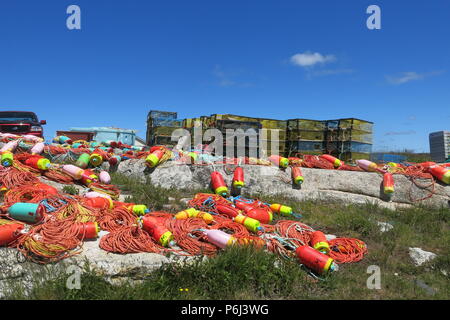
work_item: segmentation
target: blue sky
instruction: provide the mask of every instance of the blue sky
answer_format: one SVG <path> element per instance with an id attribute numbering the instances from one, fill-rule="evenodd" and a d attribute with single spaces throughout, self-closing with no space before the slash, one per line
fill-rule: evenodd
<path id="1" fill-rule="evenodd" d="M 219 113 L 229 113 L 280 119 L 296 118 L 329 119 L 344 117 L 356 117 L 374 122 L 374 150 L 406 148 L 429 152 L 428 135 L 431 131 L 450 130 L 450 2 L 441 0 L 419 1 L 383 1 L 379 0 L 327 1 L 198 0 L 194 1 L 150 0 L 104 1 L 94 0 L 48 1 L 17 0 L 0 2 L 0 110 L 34 110 L 41 119 L 47 119 L 46 138 L 52 138 L 57 130 L 88 126 L 114 126 L 139 130 L 138 135 L 145 138 L 147 112 L 151 109 L 177 111 L 182 118 Z M 367 7 L 373 3 L 381 8 L 381 30 L 370 30 L 366 27 Z M 73 3 L 81 8 L 81 30 L 68 30 L 66 9 Z"/>

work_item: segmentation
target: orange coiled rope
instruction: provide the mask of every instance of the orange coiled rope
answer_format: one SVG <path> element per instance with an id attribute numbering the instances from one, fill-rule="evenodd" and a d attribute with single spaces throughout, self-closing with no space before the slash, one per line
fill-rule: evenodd
<path id="1" fill-rule="evenodd" d="M 289 162 L 289 165 L 292 166 L 301 166 L 303 161 L 302 159 L 295 157 L 290 157 L 288 158 Z"/>
<path id="2" fill-rule="evenodd" d="M 286 246 L 278 238 L 274 237 L 269 237 L 271 238 L 266 239 L 266 246 L 268 251 L 276 254 L 287 259 L 295 257 L 295 252 L 293 249 Z"/>
<path id="3" fill-rule="evenodd" d="M 192 255 L 202 255 L 211 256 L 216 254 L 218 249 L 216 246 L 207 242 L 201 241 L 205 239 L 204 234 L 198 229 L 207 229 L 208 227 L 206 223 L 201 219 L 188 218 L 188 219 L 179 220 L 175 219 L 169 219 L 167 223 L 169 230 L 172 230 L 173 235 L 176 242 L 178 246 L 184 250 Z"/>
<path id="4" fill-rule="evenodd" d="M 314 155 L 303 155 L 303 160 L 301 164 L 304 167 L 313 168 L 330 169 L 334 169 L 334 168 L 333 164 L 332 164 L 326 160 L 321 158 L 321 157 Z"/>
<path id="5" fill-rule="evenodd" d="M 275 225 L 276 230 L 282 237 L 287 238 L 295 245 L 298 246 L 304 245 L 309 243 L 312 232 L 315 230 L 305 224 L 301 223 L 297 221 L 287 220 L 279 220 Z"/>
<path id="6" fill-rule="evenodd" d="M 15 159 L 14 159 L 13 163 L 13 167 L 22 172 L 30 172 L 34 174 L 35 175 L 40 175 L 40 170 L 36 169 L 26 165 Z"/>
<path id="7" fill-rule="evenodd" d="M 345 164 L 341 165 L 338 169 L 337 167 L 337 170 L 356 171 L 364 171 L 363 169 L 358 166 L 352 166 L 350 165 Z"/>
<path id="8" fill-rule="evenodd" d="M 33 173 L 29 172 L 24 172 L 17 169 L 13 167 L 9 167 L 5 168 L 0 168 L 0 185 L 2 185 L 9 189 L 20 186 L 23 186 L 31 184 L 35 184 L 39 182 L 39 180 Z"/>
<path id="9" fill-rule="evenodd" d="M 117 231 L 124 227 L 130 227 L 136 224 L 137 218 L 130 210 L 125 207 L 117 207 L 111 210 L 104 211 L 102 215 L 98 220 L 101 229 L 111 232 Z"/>
<path id="10" fill-rule="evenodd" d="M 141 229 L 137 224 L 133 226 L 124 226 L 102 237 L 99 244 L 100 248 L 106 251 L 123 254 L 128 253 L 150 252 L 157 253 L 162 253 L 166 250 L 154 242 L 147 232 Z"/>
<path id="11" fill-rule="evenodd" d="M 75 181 L 74 180 L 71 176 L 65 173 L 60 169 L 59 168 L 55 169 L 52 168 L 48 170 L 43 172 L 43 176 L 44 176 L 53 181 L 58 182 L 64 184 L 71 184 Z"/>
<path id="12" fill-rule="evenodd" d="M 62 229 L 62 226 L 69 226 L 62 221 L 47 221 L 46 223 L 35 226 L 30 229 L 29 232 L 21 236 L 17 241 L 17 249 L 26 257 L 37 263 L 46 263 L 59 261 L 77 254 L 81 252 L 82 241 L 78 237 L 73 235 L 73 229 L 69 228 Z"/>
<path id="13" fill-rule="evenodd" d="M 216 210 L 215 205 L 222 205 L 232 207 L 232 203 L 221 196 L 220 195 L 203 193 L 197 193 L 193 199 L 188 202 L 189 206 L 193 207 L 199 210 L 210 212 L 218 213 L 217 208 Z"/>
<path id="14" fill-rule="evenodd" d="M 83 153 L 87 153 L 90 154 L 91 152 L 89 148 L 71 148 L 70 151 L 71 152 L 77 155 L 79 155 Z"/>
<path id="15" fill-rule="evenodd" d="M 47 145 L 46 147 L 45 145 L 43 152 L 47 154 L 54 155 L 58 155 L 65 154 L 69 152 L 69 149 L 59 146 L 51 145 Z"/>
<path id="16" fill-rule="evenodd" d="M 102 210 L 96 208 L 92 208 L 85 205 L 80 201 L 82 197 L 73 196 L 69 197 L 66 197 L 67 204 L 61 208 L 55 211 L 52 215 L 61 220 L 67 220 L 75 222 L 96 222 L 99 217 L 101 216 Z"/>
<path id="17" fill-rule="evenodd" d="M 366 244 L 362 241 L 358 239 L 350 238 L 336 238 L 329 241 L 330 246 L 331 250 L 330 251 L 329 256 L 333 259 L 339 264 L 357 262 L 363 259 L 364 255 L 367 254 L 368 250 Z"/>
<path id="18" fill-rule="evenodd" d="M 4 206 L 9 207 L 18 202 L 37 203 L 44 199 L 48 197 L 48 191 L 43 189 L 38 186 L 34 185 L 25 185 L 21 186 L 8 190 L 4 196 Z"/>
<path id="19" fill-rule="evenodd" d="M 33 156 L 31 154 L 27 152 L 23 152 L 19 153 L 16 152 L 15 156 L 14 154 L 14 159 L 19 161 L 22 162 L 23 162 L 29 158 Z"/>

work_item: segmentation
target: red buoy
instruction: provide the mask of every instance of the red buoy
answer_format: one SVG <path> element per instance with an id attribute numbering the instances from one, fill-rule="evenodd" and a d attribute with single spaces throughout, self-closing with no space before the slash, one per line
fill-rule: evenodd
<path id="1" fill-rule="evenodd" d="M 301 264 L 305 265 L 305 266 L 313 271 L 318 274 L 325 274 L 336 269 L 336 266 L 333 259 L 307 245 L 297 247 L 296 252 L 297 256 Z"/>
<path id="2" fill-rule="evenodd" d="M 246 215 L 249 217 L 259 221 L 259 222 L 264 224 L 268 224 L 272 221 L 273 217 L 273 214 L 270 208 L 260 207 L 256 208 L 253 208 L 247 211 L 246 210 Z"/>
<path id="3" fill-rule="evenodd" d="M 417 165 L 419 165 L 423 167 L 427 168 L 431 166 L 436 165 L 436 163 L 431 161 L 427 161 L 427 162 L 418 163 Z"/>
<path id="4" fill-rule="evenodd" d="M 392 174 L 388 172 L 385 172 L 383 176 L 383 185 L 384 193 L 387 194 L 393 194 L 394 192 L 394 179 Z"/>
<path id="5" fill-rule="evenodd" d="M 242 211 L 246 212 L 254 208 L 256 208 L 255 207 L 254 203 L 249 203 L 238 199 L 234 201 L 236 208 L 240 209 L 238 210 L 244 210 Z"/>
<path id="6" fill-rule="evenodd" d="M 211 174 L 211 184 L 213 189 L 215 193 L 220 195 L 225 196 L 228 194 L 228 189 L 226 185 L 223 177 L 222 174 L 217 171 L 213 171 Z"/>
<path id="7" fill-rule="evenodd" d="M 142 229 L 149 233 L 149 235 L 163 246 L 167 247 L 173 239 L 173 235 L 165 226 L 161 219 L 148 215 L 142 216 Z"/>
<path id="8" fill-rule="evenodd" d="M 50 167 L 50 161 L 47 159 L 39 155 L 33 155 L 25 160 L 25 164 L 35 169 L 42 170 L 48 170 Z"/>
<path id="9" fill-rule="evenodd" d="M 286 158 L 282 157 L 278 155 L 272 155 L 267 159 L 275 165 L 280 167 L 283 168 L 287 168 L 289 164 L 289 160 Z"/>
<path id="10" fill-rule="evenodd" d="M 301 168 L 297 166 L 293 167 L 292 166 L 291 172 L 292 178 L 295 184 L 302 184 L 304 180 L 303 176 L 302 175 Z"/>
<path id="11" fill-rule="evenodd" d="M 428 170 L 435 178 L 447 184 L 450 184 L 450 170 L 439 165 L 429 166 Z"/>
<path id="12" fill-rule="evenodd" d="M 0 246 L 6 246 L 19 237 L 21 229 L 22 231 L 24 227 L 22 224 L 17 223 L 14 223 L 10 224 L 0 225 Z"/>
<path id="13" fill-rule="evenodd" d="M 44 191 L 49 195 L 58 195 L 58 190 L 52 186 L 49 185 L 44 183 L 37 183 L 35 186 L 39 188 L 39 189 Z"/>
<path id="14" fill-rule="evenodd" d="M 340 160 L 333 156 L 328 154 L 324 154 L 320 156 L 322 158 L 334 165 L 335 168 L 340 167 L 342 164 Z"/>
<path id="15" fill-rule="evenodd" d="M 234 172 L 232 183 L 233 183 L 233 187 L 240 189 L 241 188 L 245 185 L 244 178 L 244 172 L 242 167 L 236 167 L 235 171 Z"/>
<path id="16" fill-rule="evenodd" d="M 85 169 L 83 173 L 81 178 L 81 182 L 86 185 L 90 185 L 92 182 L 96 182 L 98 179 L 97 175 L 92 170 L 88 169 Z"/>
<path id="17" fill-rule="evenodd" d="M 215 208 L 219 213 L 227 216 L 231 218 L 233 218 L 240 214 L 240 211 L 237 209 L 230 206 L 220 205 L 221 204 L 216 204 Z"/>
<path id="18" fill-rule="evenodd" d="M 96 239 L 98 236 L 99 231 L 100 233 L 100 229 L 97 222 L 87 222 L 85 223 L 77 223 L 76 225 L 78 230 L 77 237 L 81 240 L 85 239 L 83 240 Z"/>
<path id="19" fill-rule="evenodd" d="M 320 231 L 316 231 L 312 233 L 311 234 L 311 240 L 310 238 L 311 247 L 325 254 L 328 254 L 330 250 L 330 247 L 328 242 L 324 233 Z"/>
<path id="20" fill-rule="evenodd" d="M 104 209 L 112 209 L 114 205 L 112 200 L 108 198 L 104 197 L 95 197 L 91 198 L 87 198 L 84 202 L 85 204 L 93 208 Z"/>

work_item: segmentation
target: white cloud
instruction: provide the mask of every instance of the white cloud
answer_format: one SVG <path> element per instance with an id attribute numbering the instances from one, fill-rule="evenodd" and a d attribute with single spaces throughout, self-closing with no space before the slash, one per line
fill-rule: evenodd
<path id="1" fill-rule="evenodd" d="M 435 71 L 433 72 L 424 73 L 410 72 L 404 72 L 398 75 L 394 76 L 386 76 L 387 81 L 391 84 L 398 85 L 413 81 L 424 79 L 424 78 L 441 74 L 445 71 Z"/>
<path id="2" fill-rule="evenodd" d="M 389 83 L 394 84 L 401 84 L 416 80 L 422 79 L 424 76 L 419 74 L 415 72 L 405 72 L 398 76 L 387 76 L 387 79 Z"/>
<path id="3" fill-rule="evenodd" d="M 336 59 L 334 55 L 325 55 L 325 56 L 319 53 L 313 53 L 308 51 L 303 53 L 298 53 L 294 55 L 290 58 L 291 63 L 298 66 L 305 67 L 309 67 L 313 66 L 317 64 L 323 64 L 335 61 Z"/>

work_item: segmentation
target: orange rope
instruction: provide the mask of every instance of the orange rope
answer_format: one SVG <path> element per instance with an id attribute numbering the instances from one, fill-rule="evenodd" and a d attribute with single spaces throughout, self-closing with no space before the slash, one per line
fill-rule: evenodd
<path id="1" fill-rule="evenodd" d="M 346 263 L 357 262 L 363 259 L 364 255 L 368 252 L 366 244 L 362 241 L 357 239 L 351 238 L 336 238 L 329 241 L 330 247 L 331 249 L 329 255 L 337 264 Z"/>
<path id="2" fill-rule="evenodd" d="M 20 186 L 23 186 L 31 184 L 35 184 L 39 182 L 39 180 L 33 173 L 29 172 L 23 172 L 14 167 L 8 167 L 6 168 L 0 168 L 0 185 L 2 185 L 9 189 Z"/>
<path id="3" fill-rule="evenodd" d="M 216 246 L 207 242 L 203 241 L 205 238 L 202 232 L 196 230 L 201 229 L 207 229 L 208 225 L 201 219 L 196 219 L 191 218 L 180 220 L 174 219 L 168 220 L 169 229 L 172 230 L 173 236 L 176 241 L 178 246 L 193 255 L 202 255 L 211 256 L 216 254 L 218 250 Z"/>
<path id="4" fill-rule="evenodd" d="M 98 220 L 101 229 L 111 232 L 117 231 L 124 227 L 130 227 L 137 224 L 137 218 L 130 210 L 125 207 L 117 207 L 112 210 L 104 211 L 100 218 Z"/>
<path id="5" fill-rule="evenodd" d="M 109 233 L 101 238 L 99 245 L 101 249 L 110 252 L 119 253 L 123 254 L 128 253 L 151 252 L 156 253 L 163 253 L 165 249 L 159 245 L 155 243 L 148 233 L 135 224 L 134 226 L 124 226 Z"/>

